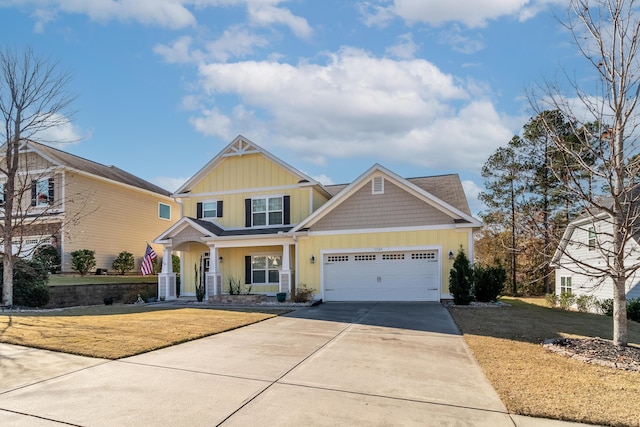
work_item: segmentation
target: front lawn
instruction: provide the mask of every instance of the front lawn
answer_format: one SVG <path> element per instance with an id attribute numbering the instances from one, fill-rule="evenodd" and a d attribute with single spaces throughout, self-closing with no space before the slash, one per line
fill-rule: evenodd
<path id="1" fill-rule="evenodd" d="M 39 348 L 99 358 L 117 359 L 138 354 L 230 330 L 238 328 L 276 316 L 278 314 L 253 311 L 235 311 L 191 308 L 171 309 L 152 308 L 132 306 L 99 307 L 35 313 L 0 313 L 0 342 Z"/>
<path id="2" fill-rule="evenodd" d="M 510 412 L 517 414 L 597 424 L 639 426 L 640 422 L 640 372 L 628 372 L 581 362 L 546 351 L 541 344 L 544 339 L 559 337 L 591 337 L 612 338 L 612 317 L 547 308 L 533 301 L 503 298 L 512 307 L 500 308 L 450 308 L 450 312 L 469 346 L 491 382 Z M 629 343 L 640 344 L 640 324 L 629 321 Z"/>
<path id="3" fill-rule="evenodd" d="M 49 276 L 48 286 L 74 285 L 97 284 L 128 283 L 157 283 L 158 279 L 157 276 L 125 275 L 126 276 L 112 275 L 102 275 L 88 274 L 84 276 L 65 274 L 53 274 Z"/>

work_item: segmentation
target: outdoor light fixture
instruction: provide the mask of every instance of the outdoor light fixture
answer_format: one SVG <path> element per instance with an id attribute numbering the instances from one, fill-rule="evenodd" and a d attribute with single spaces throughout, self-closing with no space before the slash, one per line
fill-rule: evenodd
<path id="1" fill-rule="evenodd" d="M 221 255 L 219 258 L 219 262 L 222 263 L 223 262 L 223 258 Z"/>
<path id="2" fill-rule="evenodd" d="M 451 249 L 448 253 L 448 255 L 450 260 L 454 259 L 454 253 Z"/>
<path id="3" fill-rule="evenodd" d="M 310 262 L 312 264 L 316 263 L 315 262 L 315 256 L 313 255 L 311 255 Z"/>

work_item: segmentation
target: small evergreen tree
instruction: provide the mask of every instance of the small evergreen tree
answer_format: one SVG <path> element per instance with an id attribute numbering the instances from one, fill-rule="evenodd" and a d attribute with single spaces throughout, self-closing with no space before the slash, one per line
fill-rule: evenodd
<path id="1" fill-rule="evenodd" d="M 48 284 L 48 273 L 39 261 L 27 261 L 16 257 L 13 263 L 13 301 L 15 305 L 30 307 L 41 307 L 47 304 L 50 299 L 50 294 Z M 0 289 L 2 288 L 3 280 L 2 274 L 4 265 L 0 264 Z"/>
<path id="2" fill-rule="evenodd" d="M 492 302 L 497 300 L 504 290 L 504 285 L 506 281 L 506 270 L 501 266 L 490 266 L 486 267 L 479 264 L 475 264 L 473 271 L 474 282 L 473 287 L 473 294 L 476 300 L 480 302 Z"/>
<path id="3" fill-rule="evenodd" d="M 34 252 L 32 259 L 38 262 L 42 265 L 45 270 L 51 273 L 55 273 L 59 270 L 61 262 L 60 255 L 58 251 L 54 246 L 50 245 L 44 245 L 38 247 Z"/>
<path id="4" fill-rule="evenodd" d="M 71 252 L 72 260 L 72 268 L 78 272 L 82 276 L 83 276 L 92 269 L 96 266 L 95 255 L 95 251 L 90 250 L 86 249 L 82 249 Z"/>
<path id="5" fill-rule="evenodd" d="M 468 305 L 473 299 L 473 295 L 471 294 L 473 282 L 473 269 L 463 249 L 461 247 L 454 261 L 452 269 L 450 270 L 449 285 L 449 291 L 453 297 L 455 305 Z"/>
<path id="6" fill-rule="evenodd" d="M 112 263 L 112 269 L 117 271 L 121 275 L 125 275 L 126 272 L 133 270 L 135 264 L 134 255 L 126 251 L 122 251 Z"/>

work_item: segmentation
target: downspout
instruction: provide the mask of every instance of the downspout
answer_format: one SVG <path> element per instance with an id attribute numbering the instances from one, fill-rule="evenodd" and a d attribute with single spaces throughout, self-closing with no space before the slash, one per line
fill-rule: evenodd
<path id="1" fill-rule="evenodd" d="M 294 295 L 297 288 L 298 276 L 299 272 L 298 267 L 299 269 L 299 252 L 297 236 L 295 234 L 292 236 L 295 243 L 294 242 L 295 262 L 295 276 L 294 274 L 295 281 L 296 282 L 292 281 L 291 286 L 291 293 L 292 297 Z"/>

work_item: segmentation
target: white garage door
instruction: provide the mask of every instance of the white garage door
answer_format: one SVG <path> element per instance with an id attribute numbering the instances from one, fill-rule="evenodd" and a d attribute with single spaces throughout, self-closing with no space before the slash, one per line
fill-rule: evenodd
<path id="1" fill-rule="evenodd" d="M 324 256 L 323 263 L 324 301 L 438 301 L 440 297 L 438 266 L 438 250 L 423 251 L 329 254 Z"/>

